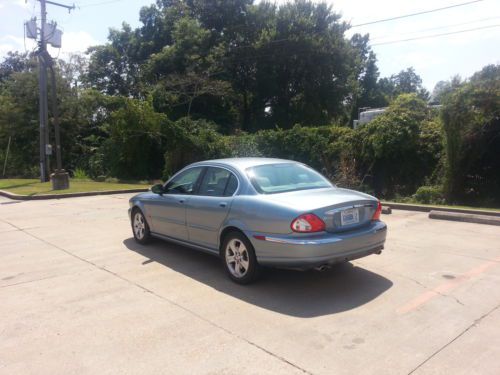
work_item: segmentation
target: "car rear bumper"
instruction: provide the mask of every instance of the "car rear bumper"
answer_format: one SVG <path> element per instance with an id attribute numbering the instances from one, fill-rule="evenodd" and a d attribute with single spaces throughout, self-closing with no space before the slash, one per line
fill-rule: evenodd
<path id="1" fill-rule="evenodd" d="M 255 233 L 248 235 L 255 249 L 257 258 L 261 265 L 290 268 L 307 269 L 352 260 L 375 253 L 379 253 L 383 248 L 385 242 L 387 230 L 386 224 L 378 220 L 362 228 L 342 233 L 324 233 L 313 235 L 275 235 Z"/>

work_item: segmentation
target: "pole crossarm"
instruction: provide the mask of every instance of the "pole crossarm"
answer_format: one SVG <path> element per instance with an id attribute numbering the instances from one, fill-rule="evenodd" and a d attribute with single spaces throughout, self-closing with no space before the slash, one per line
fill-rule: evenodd
<path id="1" fill-rule="evenodd" d="M 70 11 L 75 9 L 75 5 L 74 4 L 70 6 L 70 5 L 63 4 L 59 3 L 53 1 L 45 0 L 45 3 L 48 4 L 57 6 L 65 8 L 70 12 Z M 37 1 L 42 1 L 40 0 L 39 0 Z"/>

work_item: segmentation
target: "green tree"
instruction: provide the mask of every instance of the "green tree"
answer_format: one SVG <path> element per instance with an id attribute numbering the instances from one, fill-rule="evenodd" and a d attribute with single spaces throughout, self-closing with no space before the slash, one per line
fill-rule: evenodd
<path id="1" fill-rule="evenodd" d="M 365 35 L 355 34 L 351 39 L 356 57 L 356 68 L 351 85 L 351 94 L 349 99 L 350 105 L 350 116 L 349 123 L 359 118 L 359 113 L 361 108 L 374 108 L 387 106 L 389 102 L 385 96 L 379 82 L 379 71 L 376 64 L 377 60 L 376 56 L 370 48 L 368 44 L 369 40 L 369 34 Z"/>
<path id="2" fill-rule="evenodd" d="M 379 83 L 380 87 L 388 101 L 390 101 L 400 95 L 414 93 L 424 100 L 428 100 L 430 96 L 428 91 L 422 86 L 422 79 L 415 71 L 413 67 L 401 71 L 397 74 L 392 75 L 388 78 L 381 79 Z"/>
<path id="3" fill-rule="evenodd" d="M 0 95 L 2 104 L 0 108 L 0 148 L 6 147 L 9 137 L 12 139 L 8 165 L 8 174 L 14 176 L 27 176 L 34 177 L 38 176 L 39 150 L 39 123 L 38 72 L 37 63 L 34 57 L 23 54 L 12 54 L 7 60 L 15 56 L 16 63 L 9 62 L 11 69 L 0 84 Z M 56 63 L 56 77 L 61 130 L 61 140 L 64 166 L 68 168 L 72 158 L 73 142 L 75 135 L 78 131 L 78 127 L 75 115 L 78 105 L 77 93 L 72 89 L 70 83 L 61 73 L 60 65 Z M 50 143 L 54 144 L 52 109 L 49 96 L 49 123 Z M 4 160 L 4 154 L 0 151 L 0 159 Z M 52 90 L 49 81 L 48 90 Z"/>
<path id="4" fill-rule="evenodd" d="M 90 47 L 88 50 L 90 56 L 88 70 L 83 80 L 91 87 L 109 95 L 118 95 L 136 97 L 141 97 L 141 76 L 140 63 L 137 58 L 138 52 L 138 45 L 142 43 L 137 38 L 137 31 L 132 30 L 129 24 L 123 23 L 121 30 L 114 29 L 110 29 L 108 39 L 109 43 L 102 45 Z"/>
<path id="5" fill-rule="evenodd" d="M 443 96 L 442 117 L 446 140 L 445 146 L 446 156 L 445 195 L 449 202 L 467 202 L 476 204 L 482 201 L 486 204 L 500 204 L 500 179 L 498 171 L 500 167 L 500 122 L 499 118 L 500 98 L 500 65 L 488 65 L 469 79 Z"/>
<path id="6" fill-rule="evenodd" d="M 340 16 L 324 3 L 315 4 L 304 0 L 297 0 L 282 5 L 278 9 L 267 30 L 263 31 L 257 43 L 259 47 L 256 52 L 256 84 L 257 88 L 252 105 L 256 110 L 256 121 L 260 124 L 288 128 L 297 123 L 306 123 L 312 125 L 325 125 L 343 114 L 343 104 L 349 93 L 349 78 L 355 65 L 349 41 L 345 39 L 344 34 L 348 27 L 345 23 L 340 21 Z"/>
<path id="7" fill-rule="evenodd" d="M 174 120 L 186 116 L 203 117 L 210 120 L 217 120 L 222 124 L 228 124 L 234 120 L 231 116 L 230 103 L 228 104 L 232 95 L 230 84 L 226 81 L 218 79 L 218 48 L 210 48 L 210 32 L 202 27 L 198 21 L 184 16 L 175 23 L 172 38 L 172 45 L 166 47 L 159 53 L 152 56 L 148 63 L 148 74 L 155 87 L 153 92 L 155 108 L 167 114 Z"/>

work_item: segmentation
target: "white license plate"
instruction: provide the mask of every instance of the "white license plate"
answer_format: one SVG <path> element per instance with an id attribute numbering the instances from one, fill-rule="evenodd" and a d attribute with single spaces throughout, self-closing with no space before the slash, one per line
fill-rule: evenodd
<path id="1" fill-rule="evenodd" d="M 349 209 L 342 211 L 341 212 L 341 225 L 344 226 L 354 224 L 359 222 L 359 210 L 356 208 L 351 208 L 353 209 Z"/>

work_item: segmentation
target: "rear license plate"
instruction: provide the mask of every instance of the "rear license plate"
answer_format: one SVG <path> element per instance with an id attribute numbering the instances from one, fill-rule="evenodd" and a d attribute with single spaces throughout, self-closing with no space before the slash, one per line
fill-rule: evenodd
<path id="1" fill-rule="evenodd" d="M 359 222 L 359 210 L 356 208 L 351 208 L 353 209 L 349 209 L 342 211 L 341 212 L 341 225 L 344 226 L 354 224 Z"/>

